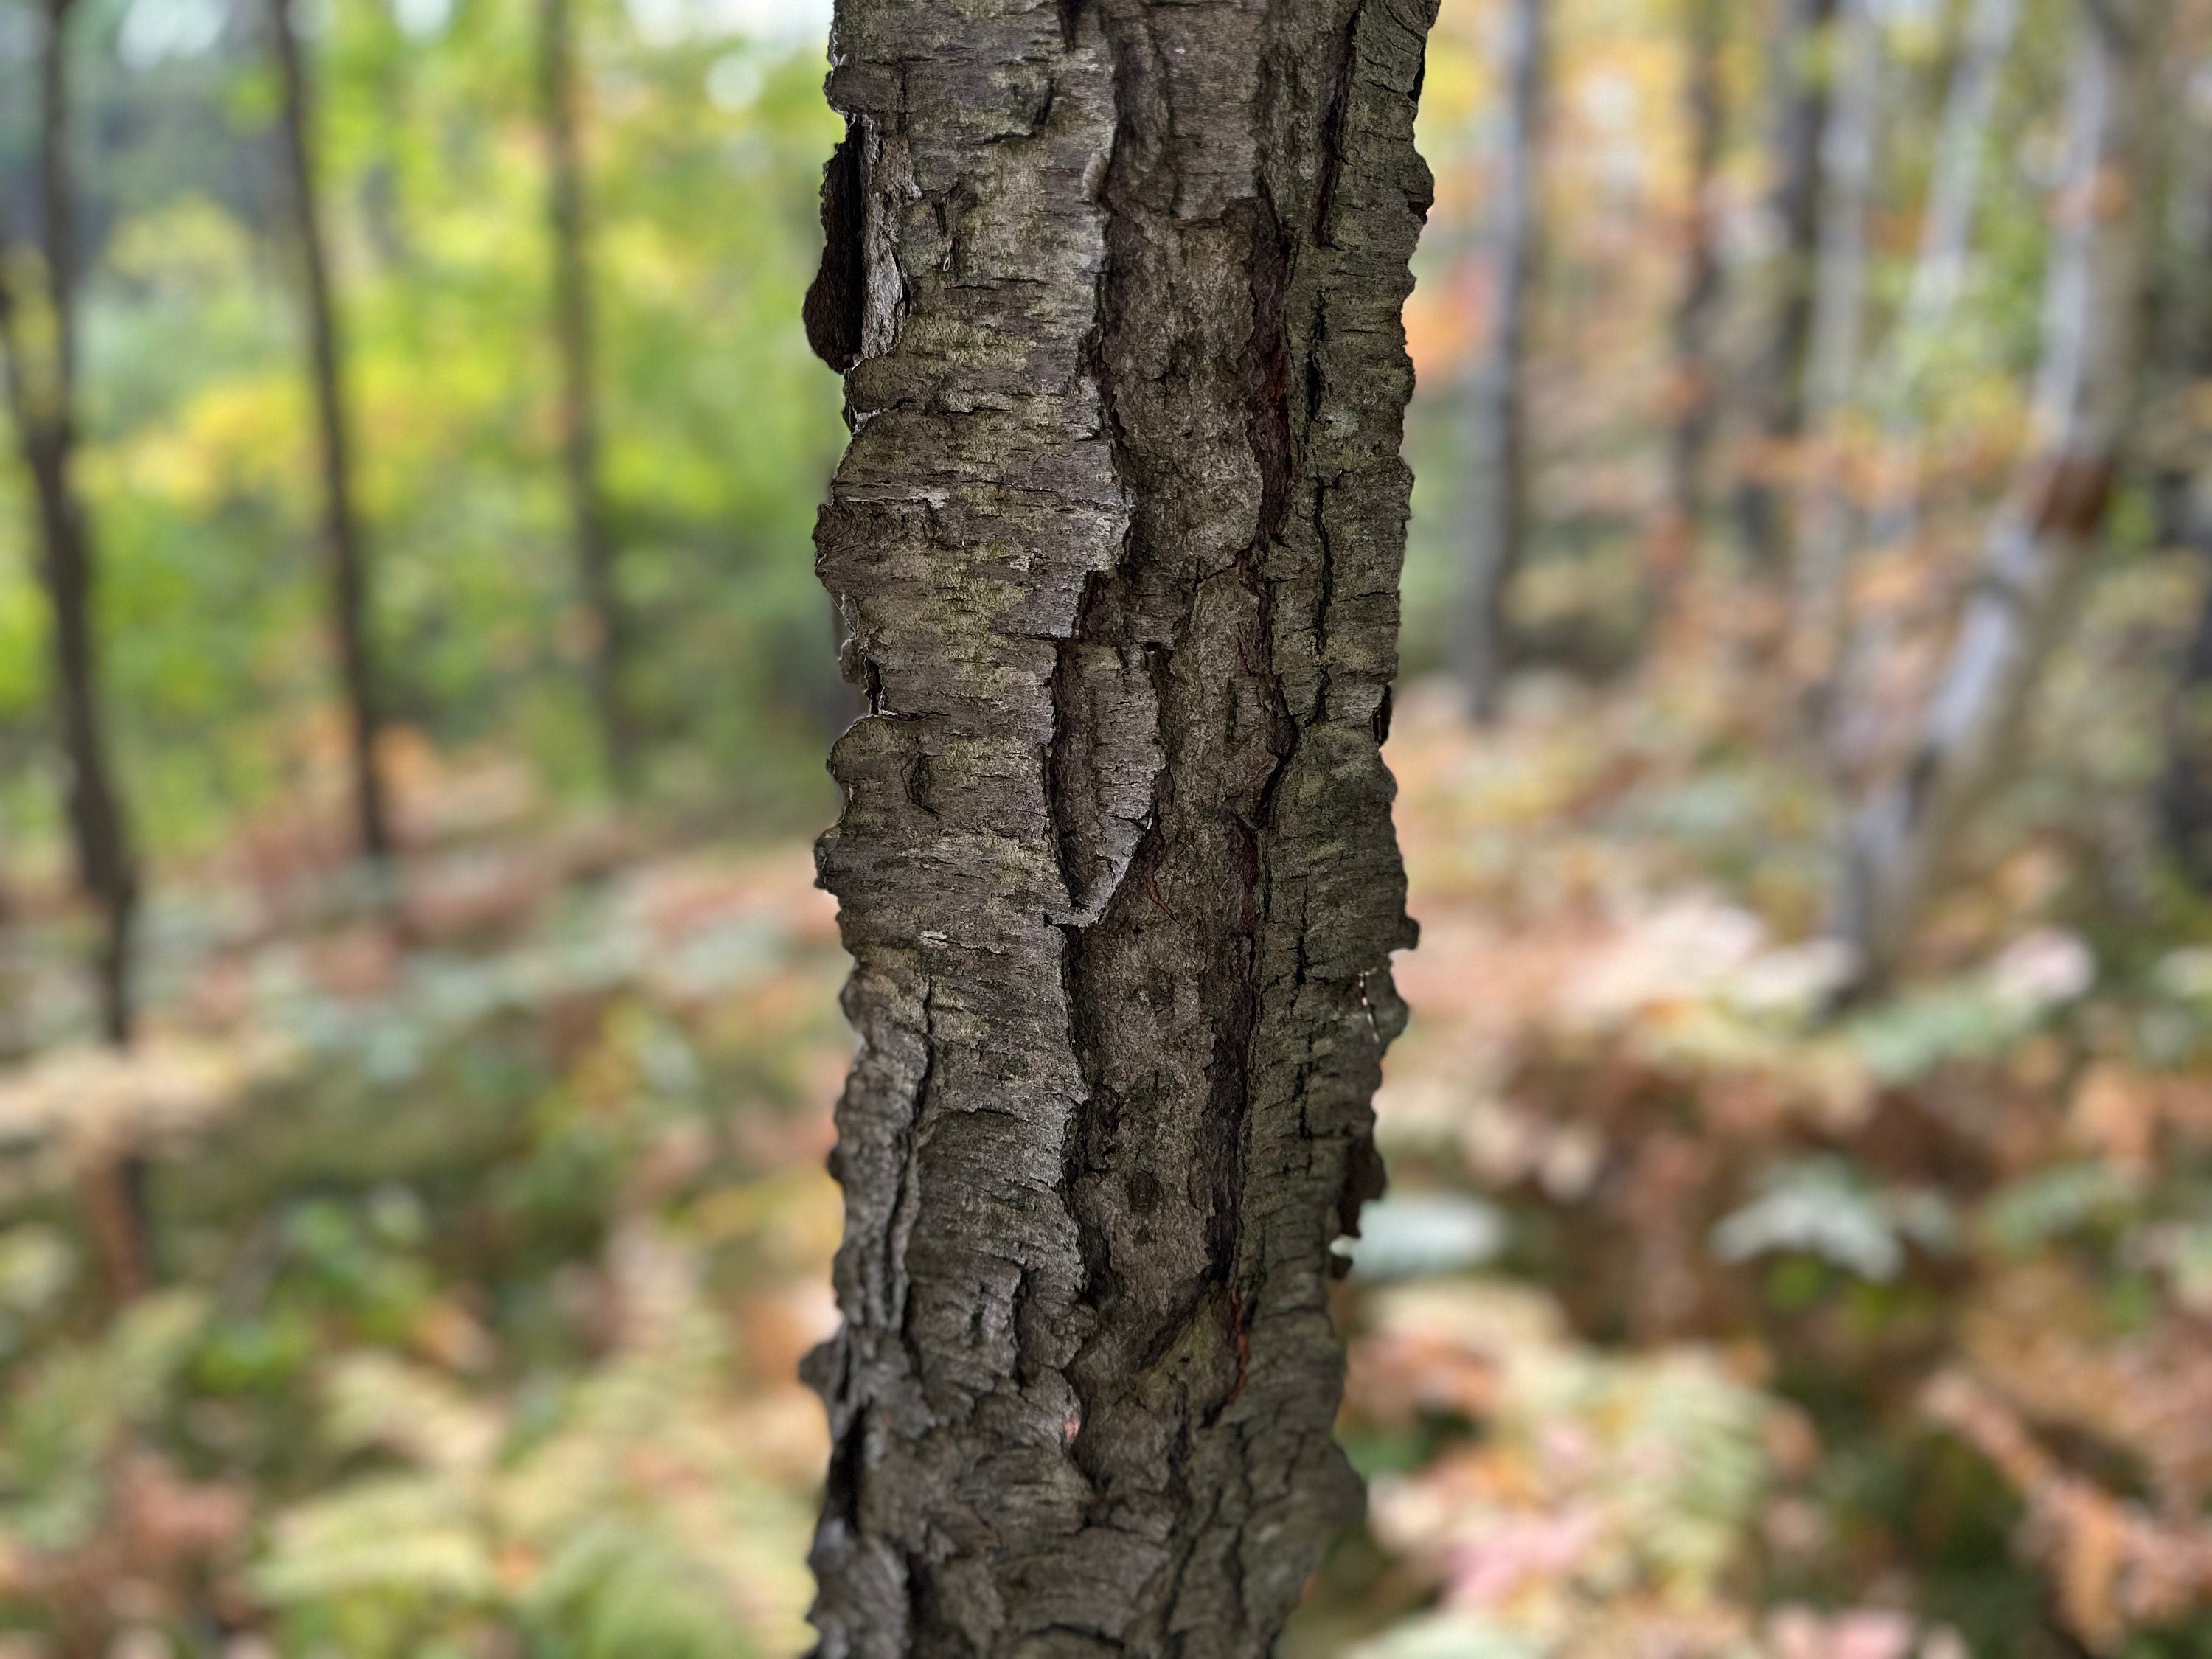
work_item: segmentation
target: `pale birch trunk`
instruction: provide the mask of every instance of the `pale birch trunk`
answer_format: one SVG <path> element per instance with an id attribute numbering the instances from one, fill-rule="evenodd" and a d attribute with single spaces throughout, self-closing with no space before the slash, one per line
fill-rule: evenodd
<path id="1" fill-rule="evenodd" d="M 1873 380 L 1881 401 L 1884 449 L 1897 463 L 1896 479 L 1877 507 L 1872 539 L 1881 545 L 1899 544 L 1915 535 L 1925 484 L 1927 401 L 1931 363 L 1965 289 L 1992 122 L 2006 63 L 2018 29 L 2021 0 L 1976 0 L 1946 100 L 1913 273 L 1896 323 L 1885 342 Z"/>
<path id="2" fill-rule="evenodd" d="M 834 1450 L 814 1554 L 822 1659 L 1065 1659 L 1114 1654 L 1249 1659 L 1268 1653 L 1329 1536 L 1358 1509 L 1359 1485 L 1331 1437 L 1343 1365 L 1328 1304 L 1333 1249 L 1381 1184 L 1369 1101 L 1402 1015 L 1389 958 L 1412 942 L 1383 764 L 1409 479 L 1398 452 L 1412 378 L 1399 318 L 1430 185 L 1411 140 L 1432 0 L 1267 0 L 1170 6 L 1149 0 L 839 0 L 830 92 L 848 129 L 824 181 L 827 256 L 806 309 L 811 338 L 846 375 L 853 439 L 817 527 L 817 566 L 846 624 L 845 665 L 871 706 L 833 751 L 845 809 L 818 852 L 855 967 L 844 999 L 861 1044 L 838 1115 L 848 1232 L 835 1275 L 845 1327 L 807 1365 L 829 1407 Z"/>
<path id="3" fill-rule="evenodd" d="M 2116 4 L 2084 3 L 2069 95 L 2067 173 L 2057 199 L 2045 304 L 2045 341 L 2027 453 L 1988 536 L 1981 573 L 1902 767 L 1859 807 L 1848 824 L 1835 927 L 1855 952 L 1858 989 L 1878 988 L 1893 972 L 1972 814 L 2000 780 L 2041 668 L 2069 612 L 2074 594 L 2099 541 L 2136 396 L 2145 246 L 2145 131 L 2150 122 L 2162 16 L 2149 3 L 2123 14 Z"/>
<path id="4" fill-rule="evenodd" d="M 1808 391 L 1809 477 L 1805 480 L 1802 531 L 1793 555 L 1795 667 L 1817 714 L 1824 703 L 1840 643 L 1850 556 L 1859 526 L 1858 502 L 1847 473 L 1847 425 L 1853 415 L 1863 350 L 1869 218 L 1873 209 L 1884 47 L 1873 0 L 1842 0 L 1838 23 L 1841 69 L 1824 142 L 1820 231 Z"/>
<path id="5" fill-rule="evenodd" d="M 1974 0 L 1947 93 L 1912 272 L 1899 313 L 1867 372 L 1866 383 L 1880 432 L 1875 492 L 1863 542 L 1870 549 L 1904 549 L 1917 538 L 1927 477 L 1926 431 L 1934 359 L 1966 289 L 1995 108 L 2019 23 L 2021 0 Z M 1838 780 L 1856 777 L 1875 742 L 1874 711 L 1864 706 L 1861 692 L 1867 676 L 1893 649 L 1893 618 L 1854 614 L 1840 607 L 1836 655 L 1824 698 L 1827 759 Z"/>
<path id="6" fill-rule="evenodd" d="M 1461 537 L 1467 557 L 1466 587 L 1458 641 L 1459 671 L 1471 712 L 1480 721 L 1494 716 L 1510 663 L 1510 592 L 1526 550 L 1528 479 L 1525 370 L 1530 297 L 1540 226 L 1540 139 L 1546 57 L 1544 0 L 1507 0 L 1502 55 L 1505 94 L 1498 149 L 1500 176 L 1492 222 L 1495 307 L 1490 345 L 1465 387 L 1468 441 L 1461 495 Z"/>

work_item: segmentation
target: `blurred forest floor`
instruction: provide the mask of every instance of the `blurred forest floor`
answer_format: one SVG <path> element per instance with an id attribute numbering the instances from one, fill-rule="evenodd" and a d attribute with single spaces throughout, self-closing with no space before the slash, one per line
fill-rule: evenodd
<path id="1" fill-rule="evenodd" d="M 1772 1659 L 2201 1652 L 2212 1554 L 2212 1233 L 2196 1200 L 2212 1146 L 2212 1084 L 2181 1068 L 2212 1030 L 2212 951 L 2171 949 L 2110 985 L 2069 908 L 2100 876 L 2081 815 L 2111 814 L 2112 744 L 2067 745 L 2063 686 L 2006 854 L 1948 902 L 1912 989 L 1835 1020 L 1819 1017 L 1837 964 L 1806 937 L 1820 897 L 1821 784 L 1787 763 L 1730 591 L 1686 606 L 1674 647 L 1609 687 L 1529 676 L 1499 728 L 1477 737 L 1441 684 L 1408 689 L 1390 746 L 1423 946 L 1400 963 L 1414 1016 L 1380 1103 L 1394 1194 L 1370 1211 L 1340 1311 L 1354 1339 L 1345 1435 L 1373 1486 L 1372 1521 L 1327 1567 L 1290 1651 L 1382 1656 L 1735 1656 Z M 0 1655 L 556 1655 L 629 1659 L 800 1652 L 822 1418 L 793 1369 L 835 1318 L 825 1279 L 841 1216 L 823 1164 L 848 1040 L 835 1006 L 843 957 L 803 843 L 740 850 L 659 840 L 556 809 L 511 762 L 443 766 L 422 755 L 397 769 L 410 851 L 394 907 L 335 878 L 341 809 L 276 819 L 167 892 L 149 950 L 149 1035 L 130 1059 L 64 1046 L 0 1083 Z M 2152 560 L 2106 586 L 2082 650 L 2125 659 L 2173 628 L 2172 573 Z M 16 893 L 10 1006 L 34 1012 L 76 943 L 58 894 Z M 137 1296 L 111 1208 L 128 1151 L 145 1153 L 153 1288 Z"/>

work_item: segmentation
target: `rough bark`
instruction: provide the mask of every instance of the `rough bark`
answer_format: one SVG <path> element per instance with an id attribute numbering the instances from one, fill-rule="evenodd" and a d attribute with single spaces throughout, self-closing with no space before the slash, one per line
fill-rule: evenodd
<path id="1" fill-rule="evenodd" d="M 1687 211 L 1685 216 L 1681 254 L 1682 281 L 1670 323 L 1673 354 L 1673 419 L 1668 436 L 1666 538 L 1661 557 L 1669 576 L 1691 556 L 1703 504 L 1705 468 L 1720 414 L 1715 338 L 1722 289 L 1715 191 L 1726 124 L 1722 67 L 1728 24 L 1727 0 L 1686 0 L 1682 112 L 1688 139 Z"/>
<path id="2" fill-rule="evenodd" d="M 1858 505 L 1846 476 L 1845 428 L 1851 415 L 1863 364 L 1869 221 L 1874 198 L 1883 52 L 1881 24 L 1870 0 L 1843 0 L 1838 26 L 1841 68 L 1823 145 L 1821 210 L 1807 400 L 1814 465 L 1806 494 L 1803 529 L 1792 557 L 1796 591 L 1794 618 L 1798 670 L 1820 712 L 1840 647 L 1850 559 L 1858 527 Z"/>
<path id="3" fill-rule="evenodd" d="M 350 418 L 345 385 L 345 354 L 325 237 L 315 157 L 313 96 L 292 0 L 270 0 L 272 43 L 282 88 L 279 144 L 288 183 L 310 353 L 310 370 L 319 454 L 320 526 L 329 573 L 332 622 L 339 648 L 342 690 L 349 710 L 356 825 L 363 854 L 380 864 L 393 849 L 389 816 L 376 750 L 384 716 L 368 607 L 369 556 L 355 494 Z"/>
<path id="4" fill-rule="evenodd" d="M 553 333 L 559 368 L 561 461 L 580 592 L 593 623 L 592 689 L 606 776 L 619 787 L 627 787 L 638 757 L 635 726 L 629 715 L 624 688 L 629 641 L 617 575 L 618 552 L 601 483 L 599 411 L 596 362 L 596 317 L 578 109 L 572 0 L 539 0 L 539 100 L 548 164 L 548 215 L 553 283 Z"/>
<path id="5" fill-rule="evenodd" d="M 32 480 L 42 582 L 52 613 L 52 692 L 65 778 L 65 807 L 80 884 L 101 914 L 101 938 L 95 963 L 100 1023 L 109 1042 L 127 1047 L 135 1024 L 132 972 L 140 880 L 125 804 L 114 778 L 101 702 L 100 648 L 95 611 L 97 561 L 91 520 L 76 486 L 78 260 L 76 234 L 69 37 L 72 0 L 46 0 L 40 59 L 40 259 L 45 270 L 46 349 L 34 363 L 18 296 L 9 283 L 4 246 L 0 246 L 0 369 L 22 459 Z M 82 1173 L 85 1200 L 112 1292 L 119 1302 L 137 1294 L 149 1280 L 143 1161 L 125 1146 L 96 1155 Z"/>
<path id="6" fill-rule="evenodd" d="M 1757 568 L 1776 574 L 1786 569 L 1789 552 L 1789 510 L 1798 445 L 1803 433 L 1815 269 L 1820 236 L 1820 167 L 1829 104 L 1824 44 L 1838 0 L 1781 0 L 1770 70 L 1775 99 L 1770 143 L 1771 191 L 1768 212 L 1775 240 L 1764 336 L 1748 383 L 1753 444 L 1737 494 L 1737 514 L 1747 551 Z"/>
<path id="7" fill-rule="evenodd" d="M 1524 365 L 1539 223 L 1539 137 L 1546 58 L 1544 0 L 1509 0 L 1502 56 L 1505 96 L 1498 147 L 1500 176 L 1494 211 L 1495 308 L 1490 346 L 1465 388 L 1468 444 L 1461 495 L 1461 538 L 1467 553 L 1467 579 L 1458 641 L 1460 677 L 1474 717 L 1485 721 L 1494 715 L 1510 661 L 1507 599 L 1524 553 L 1528 514 Z"/>
<path id="8" fill-rule="evenodd" d="M 1430 185 L 1411 135 L 1433 0 L 840 0 L 830 93 L 849 126 L 823 188 L 829 249 L 807 307 L 811 337 L 847 377 L 853 440 L 817 528 L 817 565 L 846 623 L 845 665 L 871 703 L 832 754 L 846 806 L 818 854 L 855 967 L 844 1000 L 861 1045 L 838 1115 L 848 1236 L 835 1272 L 845 1328 L 807 1366 L 829 1408 L 835 1449 L 813 1559 L 823 1659 L 1138 1655 L 1231 1659 L 1267 1653 L 1329 1535 L 1358 1509 L 1358 1484 L 1331 1437 L 1343 1363 L 1328 1306 L 1332 1249 L 1381 1184 L 1370 1109 L 1382 1049 L 1403 1023 L 1389 957 L 1412 943 L 1383 765 L 1409 478 L 1398 454 L 1410 375 L 1399 319 Z"/>
<path id="9" fill-rule="evenodd" d="M 2027 453 L 1988 534 L 1980 577 L 1901 769 L 1865 801 L 1849 823 L 1836 928 L 1854 950 L 1861 989 L 1878 988 L 1893 970 L 1935 884 L 1947 869 L 1964 823 L 1998 781 L 2026 707 L 2100 534 L 2136 400 L 2145 260 L 2145 141 L 2163 19 L 2153 3 L 2124 9 L 2109 0 L 2085 0 L 2068 100 L 2069 151 L 2065 182 L 2057 197 L 2045 305 L 2044 343 Z"/>

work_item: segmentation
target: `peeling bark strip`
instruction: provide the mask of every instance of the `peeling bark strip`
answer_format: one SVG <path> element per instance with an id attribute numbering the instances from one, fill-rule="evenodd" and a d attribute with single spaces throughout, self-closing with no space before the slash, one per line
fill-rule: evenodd
<path id="1" fill-rule="evenodd" d="M 1359 1488 L 1331 1437 L 1342 1364 L 1326 1300 L 1332 1245 L 1381 1185 L 1370 1110 L 1382 1048 L 1403 1024 L 1388 960 L 1413 942 L 1382 763 L 1409 478 L 1398 454 L 1411 378 L 1399 318 L 1431 184 L 1411 135 L 1432 0 L 840 0 L 830 92 L 851 134 L 830 176 L 832 242 L 809 317 L 818 344 L 843 357 L 854 440 L 817 529 L 818 568 L 846 624 L 845 668 L 871 703 L 832 756 L 847 805 L 818 853 L 855 965 L 845 1003 L 862 1043 L 839 1114 L 848 1234 L 836 1271 L 845 1330 L 810 1360 L 836 1446 L 815 1554 L 822 1659 L 927 1656 L 1263 1655 Z"/>

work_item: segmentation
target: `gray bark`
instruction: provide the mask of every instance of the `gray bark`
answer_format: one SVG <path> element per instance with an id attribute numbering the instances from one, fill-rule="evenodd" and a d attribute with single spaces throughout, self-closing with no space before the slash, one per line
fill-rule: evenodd
<path id="1" fill-rule="evenodd" d="M 1755 567 L 1769 572 L 1785 572 L 1789 560 L 1789 511 L 1797 447 L 1803 433 L 1815 268 L 1820 238 L 1820 162 L 1830 104 L 1823 47 L 1838 0 L 1781 0 L 1771 65 L 1775 102 L 1770 152 L 1772 176 L 1768 211 L 1775 240 L 1765 334 L 1748 384 L 1753 445 L 1735 502 L 1745 546 Z"/>
<path id="2" fill-rule="evenodd" d="M 368 550 L 355 495 L 351 424 L 345 381 L 345 351 L 322 217 L 317 171 L 312 88 L 291 0 L 270 0 L 273 46 L 283 94 L 279 131 L 301 271 L 320 462 L 321 532 L 329 566 L 332 622 L 339 646 L 341 684 L 349 714 L 356 822 L 362 852 L 380 864 L 393 848 L 388 810 L 376 753 L 384 716 L 369 611 Z"/>
<path id="3" fill-rule="evenodd" d="M 1524 363 L 1540 218 L 1539 133 L 1545 77 L 1545 0 L 1509 0 L 1502 56 L 1505 94 L 1498 149 L 1501 171 L 1492 231 L 1496 277 L 1496 307 L 1490 346 L 1465 388 L 1468 441 L 1461 494 L 1461 531 L 1468 563 L 1459 641 L 1459 672 L 1471 710 L 1479 721 L 1494 717 L 1510 662 L 1510 643 L 1507 600 L 1525 551 L 1528 492 Z"/>
<path id="4" fill-rule="evenodd" d="M 835 1273 L 845 1328 L 807 1366 L 828 1406 L 835 1449 L 813 1559 L 823 1658 L 1264 1655 L 1360 1488 L 1331 1435 L 1343 1363 L 1328 1307 L 1333 1246 L 1381 1184 L 1370 1108 L 1383 1048 L 1403 1024 L 1389 957 L 1413 942 L 1383 765 L 1409 477 L 1398 453 L 1411 378 L 1399 318 L 1431 184 L 1411 142 L 1431 0 L 840 0 L 830 91 L 848 133 L 824 180 L 828 253 L 806 310 L 811 338 L 847 375 L 852 442 L 817 527 L 817 566 L 846 624 L 845 665 L 871 704 L 832 753 L 846 805 L 817 854 L 855 967 L 844 999 L 861 1044 L 838 1115 L 848 1235 Z"/>
<path id="5" fill-rule="evenodd" d="M 578 112 L 572 0 L 539 0 L 539 100 L 548 159 L 548 216 L 553 281 L 553 333 L 559 362 L 562 465 L 579 590 L 593 621 L 592 690 L 606 777 L 619 788 L 629 783 L 637 758 L 637 736 L 624 691 L 629 635 L 617 585 L 617 548 L 601 483 L 596 315 Z"/>
<path id="6" fill-rule="evenodd" d="M 2153 3 L 2124 10 L 2109 0 L 2085 0 L 2068 100 L 2069 161 L 2056 208 L 2045 297 L 2044 356 L 2036 386 L 2028 452 L 1988 535 L 1980 577 L 1901 769 L 1863 804 L 1849 823 L 1836 928 L 1854 949 L 1861 988 L 1877 988 L 1893 970 L 1935 884 L 1946 870 L 1965 822 L 1999 779 L 2034 685 L 2100 537 L 2136 395 L 2145 248 L 2146 144 L 2162 19 Z"/>
<path id="7" fill-rule="evenodd" d="M 1813 469 L 1806 495 L 1804 526 L 1794 556 L 1798 668 L 1820 707 L 1839 648 L 1850 555 L 1858 527 L 1857 504 L 1844 473 L 1844 429 L 1854 404 L 1863 355 L 1869 224 L 1874 201 L 1883 51 L 1881 24 L 1870 0 L 1842 0 L 1839 24 L 1841 70 L 1824 141 L 1820 254 L 1816 276 L 1808 392 Z"/>

